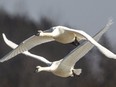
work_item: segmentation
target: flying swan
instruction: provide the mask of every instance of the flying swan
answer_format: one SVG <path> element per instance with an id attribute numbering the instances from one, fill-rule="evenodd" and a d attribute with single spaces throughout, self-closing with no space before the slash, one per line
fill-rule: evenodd
<path id="1" fill-rule="evenodd" d="M 23 51 L 27 51 L 34 47 L 43 43 L 49 42 L 52 41 L 56 41 L 64 44 L 69 43 L 76 42 L 74 41 L 78 42 L 82 40 L 87 40 L 97 47 L 102 53 L 103 49 L 106 50 L 106 48 L 105 48 L 98 43 L 89 35 L 83 31 L 81 30 L 76 30 L 72 29 L 62 26 L 55 26 L 57 27 L 52 27 L 51 29 L 44 31 L 39 30 L 39 34 L 38 32 L 37 34 L 32 36 L 24 41 L 16 48 L 12 51 L 10 52 L 5 56 L 1 59 L 0 58 L 0 62 L 3 62 L 8 60 L 19 54 L 25 52 Z M 109 20 L 109 22 L 107 26 L 112 24 L 113 23 L 112 20 Z M 111 55 L 110 57 L 115 56 L 112 53 L 107 50 L 106 52 L 110 53 Z M 103 54 L 104 54 L 109 57 L 109 56 L 110 55 L 106 55 L 108 54 L 103 52 Z"/>
<path id="2" fill-rule="evenodd" d="M 38 72 L 42 71 L 46 71 L 51 72 L 56 75 L 62 77 L 64 77 L 73 76 L 74 74 L 79 75 L 81 73 L 81 69 L 74 69 L 74 66 L 76 62 L 86 54 L 92 49 L 94 45 L 93 45 L 89 42 L 86 41 L 86 42 L 82 44 L 78 47 L 77 47 L 72 51 L 65 57 L 62 59 L 57 61 L 51 62 L 45 59 L 44 57 L 38 56 L 34 54 L 32 54 L 28 51 L 24 51 L 23 54 L 24 54 L 31 57 L 35 58 L 47 64 L 48 66 L 49 67 L 45 67 L 37 66 L 38 70 L 37 70 Z M 101 37 L 109 28 L 112 23 L 111 19 L 106 26 L 99 32 L 94 37 L 94 38 L 97 42 Z M 4 41 L 5 41 L 7 45 L 14 49 L 18 46 L 18 45 L 7 39 L 5 35 L 3 34 Z"/>

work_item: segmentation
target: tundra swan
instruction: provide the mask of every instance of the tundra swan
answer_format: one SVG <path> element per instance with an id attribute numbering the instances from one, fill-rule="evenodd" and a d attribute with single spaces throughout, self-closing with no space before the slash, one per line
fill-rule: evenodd
<path id="1" fill-rule="evenodd" d="M 74 74 L 79 75 L 81 73 L 81 69 L 74 69 L 74 66 L 76 62 L 86 54 L 92 49 L 94 45 L 87 41 L 86 42 L 77 47 L 72 51 L 65 57 L 62 59 L 57 61 L 51 62 L 47 60 L 47 61 L 46 63 L 46 59 L 40 56 L 35 55 L 30 53 L 31 52 L 25 51 L 22 53 L 24 54 L 31 57 L 35 58 L 47 64 L 48 66 L 49 67 L 45 67 L 37 66 L 37 72 L 44 71 L 52 72 L 54 74 L 58 76 L 63 77 L 73 76 Z M 104 27 L 106 28 L 104 28 L 94 36 L 94 38 L 97 42 L 101 37 L 109 28 L 111 24 L 109 23 Z M 5 35 L 3 34 L 4 41 L 5 41 L 7 45 L 14 49 L 18 46 L 18 45 L 7 39 Z"/>
<path id="2" fill-rule="evenodd" d="M 36 35 L 34 35 L 24 41 L 16 48 L 12 51 L 10 52 L 5 56 L 1 59 L 0 58 L 0 62 L 2 62 L 6 61 L 19 54 L 24 52 L 25 51 L 29 50 L 34 47 L 43 43 L 49 42 L 52 41 L 58 41 L 58 42 L 66 44 L 67 43 L 71 43 L 75 41 L 75 39 L 78 41 L 83 40 L 87 40 L 91 42 L 93 44 L 104 54 L 109 57 L 107 54 L 108 53 L 110 53 L 112 57 L 113 55 L 114 57 L 113 53 L 112 53 L 98 43 L 89 35 L 83 31 L 81 30 L 77 30 L 62 26 L 55 26 L 57 27 L 52 27 L 51 29 L 44 31 L 38 31 L 40 32 Z M 112 24 L 112 20 L 109 20 L 108 25 L 107 23 L 106 27 L 111 25 Z M 103 49 L 108 51 L 104 52 L 103 52 Z"/>

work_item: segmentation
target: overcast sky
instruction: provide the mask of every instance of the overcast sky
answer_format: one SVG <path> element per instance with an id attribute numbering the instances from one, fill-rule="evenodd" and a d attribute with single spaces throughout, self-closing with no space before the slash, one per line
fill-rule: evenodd
<path id="1" fill-rule="evenodd" d="M 18 14 L 22 15 L 23 14 L 27 15 L 32 19 L 36 21 L 38 21 L 40 17 L 44 15 L 49 17 L 54 20 L 58 21 L 61 25 L 68 24 L 72 26 L 74 28 L 81 29 L 85 31 L 91 35 L 93 35 L 98 31 L 107 23 L 108 19 L 108 18 L 112 17 L 114 20 L 114 22 L 116 21 L 116 0 L 0 0 L 0 8 L 3 8 L 11 14 Z M 112 39 L 111 41 L 113 42 L 113 38 L 114 40 L 116 37 L 116 24 L 115 22 L 110 29 L 107 34 L 110 39 Z M 115 45 L 116 43 L 116 42 L 114 43 Z"/>

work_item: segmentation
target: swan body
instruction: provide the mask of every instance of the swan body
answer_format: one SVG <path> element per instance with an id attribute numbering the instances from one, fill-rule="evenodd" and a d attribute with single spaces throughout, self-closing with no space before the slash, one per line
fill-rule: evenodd
<path id="1" fill-rule="evenodd" d="M 24 41 L 14 50 L 10 52 L 5 56 L 1 59 L 0 58 L 0 62 L 3 62 L 8 60 L 19 54 L 24 52 L 25 51 L 29 50 L 34 47 L 41 44 L 48 42 L 55 41 L 65 44 L 67 43 L 71 43 L 75 41 L 75 39 L 78 43 L 80 40 L 85 40 L 86 38 L 82 35 L 77 32 L 73 31 L 74 30 L 63 26 L 55 26 L 57 27 L 53 27 L 53 28 L 46 31 L 39 31 L 39 33 L 35 35 L 32 36 Z M 76 31 L 81 31 L 79 30 L 78 30 Z"/>
<path id="2" fill-rule="evenodd" d="M 74 74 L 79 75 L 81 73 L 81 69 L 74 69 L 74 66 L 77 61 L 85 55 L 92 49 L 94 45 L 89 42 L 89 40 L 84 43 L 80 45 L 73 50 L 66 56 L 62 59 L 57 61 L 51 62 L 44 58 L 45 57 L 38 56 L 29 52 L 28 50 L 23 52 L 22 53 L 26 55 L 37 59 L 47 64 L 49 66 L 45 67 L 37 66 L 36 69 L 37 67 L 37 72 L 45 71 L 50 72 L 51 72 L 56 75 L 62 77 L 64 77 L 73 76 Z M 93 37 L 97 42 L 101 37 L 109 28 L 112 23 L 111 24 L 111 20 L 104 28 Z M 7 45 L 14 49 L 18 46 L 18 45 L 7 39 L 5 35 L 3 33 L 3 37 Z M 80 37 L 82 37 L 81 34 Z M 88 40 L 88 35 L 87 38 Z"/>
<path id="3" fill-rule="evenodd" d="M 79 41 L 85 39 L 83 36 L 78 33 L 71 31 L 73 30 L 66 27 L 62 26 L 58 26 L 51 28 L 53 29 L 53 33 L 52 31 L 51 35 L 55 40 L 55 41 L 66 44 L 66 43 L 70 43 L 74 41 L 75 39 L 75 38 Z M 49 34 L 47 33 L 40 33 L 40 35 L 41 35 L 45 36 Z"/>
<path id="4" fill-rule="evenodd" d="M 102 48 L 103 49 L 107 50 L 105 48 L 98 43 L 89 35 L 83 31 L 82 30 L 78 30 L 72 29 L 62 26 L 55 26 L 57 27 L 52 27 L 52 28 L 46 31 L 38 31 L 40 32 L 36 35 L 34 35 L 24 41 L 16 48 L 12 51 L 10 52 L 5 56 L 1 59 L 0 58 L 0 62 L 3 62 L 8 60 L 19 54 L 25 52 L 23 51 L 27 51 L 34 47 L 43 43 L 49 42 L 52 41 L 58 41 L 58 42 L 66 44 L 66 43 L 70 43 L 75 41 L 75 39 L 78 41 L 83 40 L 87 40 L 93 44 L 102 52 Z M 106 25 L 107 27 L 111 25 L 112 24 L 112 20 L 109 20 L 108 24 Z M 107 56 L 107 54 L 103 52 L 103 54 Z M 109 53 L 111 54 L 110 51 Z"/>

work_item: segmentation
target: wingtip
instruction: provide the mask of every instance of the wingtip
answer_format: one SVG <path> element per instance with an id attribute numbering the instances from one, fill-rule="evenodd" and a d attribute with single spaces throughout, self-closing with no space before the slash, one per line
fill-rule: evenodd
<path id="1" fill-rule="evenodd" d="M 3 32 L 2 34 L 3 38 L 6 43 L 6 41 L 7 39 L 5 34 Z"/>
<path id="2" fill-rule="evenodd" d="M 0 58 L 0 63 L 1 63 L 5 62 L 1 59 Z"/>
<path id="3" fill-rule="evenodd" d="M 4 33 L 2 33 L 3 38 L 6 37 Z"/>
<path id="4" fill-rule="evenodd" d="M 9 60 L 10 59 L 6 58 L 6 56 L 5 56 L 1 58 L 0 61 L 2 63 Z"/>
<path id="5" fill-rule="evenodd" d="M 114 22 L 113 23 L 113 18 L 111 16 L 108 20 L 107 26 L 109 26 L 113 24 Z"/>

